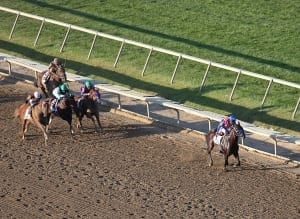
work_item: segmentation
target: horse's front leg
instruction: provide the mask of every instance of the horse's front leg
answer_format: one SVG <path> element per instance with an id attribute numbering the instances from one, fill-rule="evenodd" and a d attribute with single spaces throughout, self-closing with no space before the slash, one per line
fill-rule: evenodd
<path id="1" fill-rule="evenodd" d="M 224 170 L 226 170 L 226 168 L 228 165 L 228 160 L 229 156 L 226 154 L 224 154 Z"/>
<path id="2" fill-rule="evenodd" d="M 48 124 L 47 124 L 45 129 L 46 133 L 49 133 L 50 124 L 51 124 L 54 116 L 55 115 L 51 113 L 49 117 L 49 119 Z"/>
<path id="3" fill-rule="evenodd" d="M 45 87 L 42 86 L 41 89 L 46 98 L 50 97 L 49 96 L 45 88 Z"/>
<path id="4" fill-rule="evenodd" d="M 77 129 L 79 129 L 81 133 L 83 132 L 83 128 L 82 123 L 83 115 L 80 115 L 77 119 L 77 126 L 76 124 Z"/>
<path id="5" fill-rule="evenodd" d="M 22 140 L 25 140 L 25 134 L 27 131 L 28 126 L 27 119 L 24 119 L 22 123 Z"/>
<path id="6" fill-rule="evenodd" d="M 240 162 L 239 153 L 238 152 L 234 152 L 234 154 L 233 154 L 236 160 L 236 164 L 235 162 L 234 167 L 239 166 L 240 166 Z"/>
<path id="7" fill-rule="evenodd" d="M 214 145 L 213 143 L 209 144 L 208 143 L 207 150 L 209 157 L 209 166 L 213 166 L 213 161 L 211 153 L 212 149 L 213 151 Z"/>
<path id="8" fill-rule="evenodd" d="M 97 114 L 95 115 L 98 125 L 98 127 L 102 130 L 103 130 L 99 117 L 99 113 L 97 116 Z"/>

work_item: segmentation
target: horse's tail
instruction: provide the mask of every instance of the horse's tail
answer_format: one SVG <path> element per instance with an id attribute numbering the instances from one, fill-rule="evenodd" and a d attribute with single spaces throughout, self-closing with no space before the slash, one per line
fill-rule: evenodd
<path id="1" fill-rule="evenodd" d="M 19 108 L 20 108 L 19 106 L 16 110 L 15 108 L 14 115 L 15 120 L 16 119 L 20 117 L 20 112 Z"/>
<path id="2" fill-rule="evenodd" d="M 38 79 L 34 79 L 34 86 L 38 88 Z"/>

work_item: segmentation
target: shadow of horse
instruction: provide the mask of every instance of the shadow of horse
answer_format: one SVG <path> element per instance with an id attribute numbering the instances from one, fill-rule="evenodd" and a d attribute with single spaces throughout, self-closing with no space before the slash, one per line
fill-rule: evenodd
<path id="1" fill-rule="evenodd" d="M 235 157 L 236 161 L 237 162 L 233 165 L 236 166 L 240 166 L 239 150 L 238 137 L 242 137 L 245 138 L 244 130 L 243 130 L 242 126 L 238 123 L 234 125 L 233 126 L 229 134 L 222 137 L 221 142 L 220 140 L 220 145 L 216 144 L 213 139 L 216 134 L 216 130 L 214 129 L 210 130 L 205 136 L 206 141 L 207 145 L 207 151 L 209 155 L 209 166 L 213 166 L 213 161 L 211 153 L 215 145 L 220 146 L 224 157 L 224 167 L 225 171 L 228 164 L 228 160 L 229 156 L 233 155 Z"/>
<path id="2" fill-rule="evenodd" d="M 56 72 L 54 73 L 50 72 L 50 77 L 46 85 L 42 83 L 42 79 L 47 70 L 40 72 L 37 74 L 37 78 L 35 79 L 34 84 L 37 88 L 40 88 L 45 96 L 46 97 L 53 97 L 52 92 L 56 87 L 67 81 L 65 70 L 63 66 L 58 66 L 60 67 L 56 68 Z"/>
<path id="3" fill-rule="evenodd" d="M 72 136 L 75 132 L 72 125 L 73 116 L 73 112 L 74 112 L 78 120 L 79 116 L 79 112 L 77 106 L 77 104 L 74 98 L 74 96 L 69 96 L 71 97 L 66 97 L 58 101 L 57 106 L 57 112 L 51 112 L 50 120 L 49 123 L 49 127 L 54 117 L 59 117 L 67 122 L 70 128 L 70 132 Z M 48 99 L 48 103 L 51 104 L 51 102 L 55 99 Z"/>
<path id="4" fill-rule="evenodd" d="M 32 107 L 32 114 L 31 118 L 27 119 L 24 118 L 25 116 L 26 111 L 29 106 L 29 105 L 28 101 L 22 104 L 15 110 L 14 114 L 15 118 L 20 118 L 22 136 L 22 140 L 25 140 L 25 133 L 27 132 L 29 124 L 33 124 L 37 126 L 38 128 L 42 130 L 44 137 L 45 141 L 45 145 L 47 146 L 48 138 L 47 130 L 48 130 L 49 121 L 51 113 L 50 106 L 47 101 L 41 100 L 38 104 Z"/>
<path id="5" fill-rule="evenodd" d="M 93 123 L 95 128 L 95 132 L 99 132 L 99 129 L 103 130 L 100 120 L 99 115 L 99 109 L 98 102 L 99 98 L 94 90 L 91 90 L 87 96 L 83 97 L 78 96 L 75 98 L 78 104 L 79 112 L 79 116 L 77 126 L 77 128 L 81 129 L 81 132 L 83 132 L 82 120 L 84 116 L 92 120 Z"/>

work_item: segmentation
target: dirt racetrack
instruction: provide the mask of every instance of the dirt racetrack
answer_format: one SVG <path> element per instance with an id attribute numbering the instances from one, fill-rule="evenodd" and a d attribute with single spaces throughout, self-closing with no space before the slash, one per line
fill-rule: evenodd
<path id="1" fill-rule="evenodd" d="M 110 112 L 101 112 L 101 119 L 104 129 L 102 133 L 94 134 L 92 123 L 85 118 L 83 122 L 87 128 L 84 133 L 77 132 L 73 139 L 70 135 L 66 122 L 56 118 L 51 127 L 49 145 L 45 147 L 41 131 L 32 126 L 29 129 L 26 141 L 21 141 L 19 122 L 13 118 L 14 109 L 23 102 L 29 92 L 36 90 L 33 86 L 13 79 L 0 76 L 0 125 L 1 129 L 0 146 L 0 218 L 190 218 L 300 218 L 300 182 L 296 177 L 278 168 L 269 159 L 257 159 L 256 155 L 241 151 L 241 167 L 231 168 L 226 172 L 222 170 L 222 157 L 216 151 L 213 155 L 217 165 L 212 168 L 208 167 L 204 142 L 199 137 L 180 133 L 172 129 L 160 127 Z"/>

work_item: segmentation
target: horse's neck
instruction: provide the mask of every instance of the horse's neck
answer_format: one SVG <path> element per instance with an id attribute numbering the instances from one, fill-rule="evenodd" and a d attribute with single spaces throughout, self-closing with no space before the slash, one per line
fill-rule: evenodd
<path id="1" fill-rule="evenodd" d="M 65 71 L 63 67 L 59 67 L 56 72 L 57 76 L 61 79 L 64 79 L 65 77 Z"/>
<path id="2" fill-rule="evenodd" d="M 234 142 L 238 140 L 238 138 L 236 134 L 236 132 L 233 128 L 230 132 L 229 137 L 230 142 L 234 143 Z"/>

